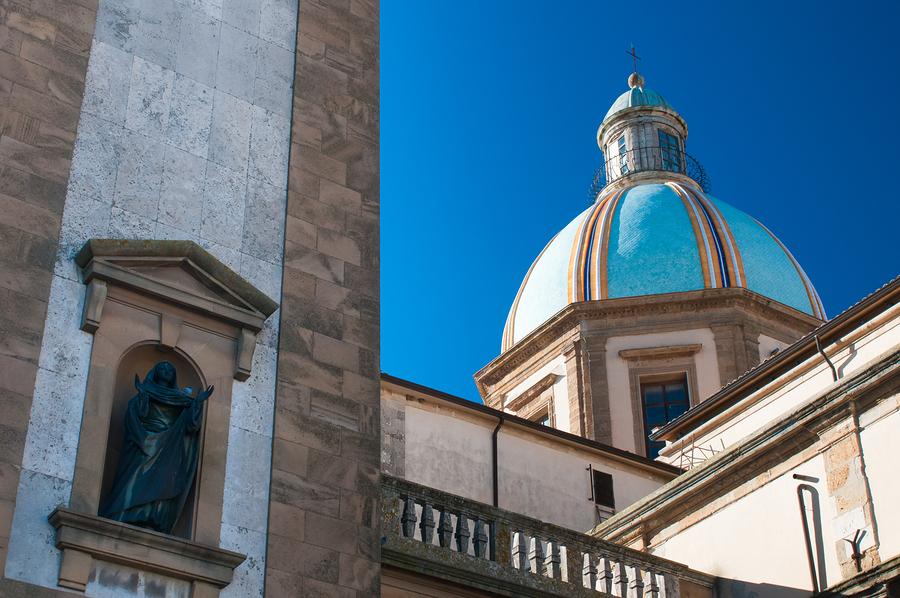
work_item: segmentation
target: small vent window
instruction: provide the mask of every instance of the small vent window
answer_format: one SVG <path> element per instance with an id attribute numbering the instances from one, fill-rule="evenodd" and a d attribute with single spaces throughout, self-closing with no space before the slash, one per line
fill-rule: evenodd
<path id="1" fill-rule="evenodd" d="M 595 504 L 604 507 L 611 509 L 615 509 L 615 504 L 613 488 L 613 478 L 611 474 L 591 469 L 593 490 L 593 499 Z"/>

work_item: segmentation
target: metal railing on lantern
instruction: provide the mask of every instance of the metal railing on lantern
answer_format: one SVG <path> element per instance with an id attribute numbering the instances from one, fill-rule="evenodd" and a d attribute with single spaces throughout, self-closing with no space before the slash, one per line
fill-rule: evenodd
<path id="1" fill-rule="evenodd" d="M 382 475 L 382 564 L 506 596 L 615 596 L 621 598 L 674 598 L 687 591 L 691 596 L 711 596 L 715 577 L 692 570 L 684 565 L 525 516 L 390 476 Z"/>
<path id="2" fill-rule="evenodd" d="M 604 166 L 596 171 L 589 194 L 591 202 L 595 199 L 597 194 L 608 184 L 621 179 L 627 179 L 639 173 L 654 172 L 670 172 L 684 175 L 694 180 L 704 192 L 710 193 L 711 189 L 710 179 L 701 163 L 683 150 L 656 146 L 636 148 L 624 151 L 606 158 Z"/>

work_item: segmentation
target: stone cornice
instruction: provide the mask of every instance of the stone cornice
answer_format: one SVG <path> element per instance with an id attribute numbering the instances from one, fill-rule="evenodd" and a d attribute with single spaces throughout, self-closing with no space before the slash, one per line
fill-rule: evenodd
<path id="1" fill-rule="evenodd" d="M 860 573 L 851 578 L 830 587 L 815 596 L 819 598 L 842 598 L 848 596 L 865 596 L 869 598 L 881 597 L 888 598 L 895 595 L 900 589 L 900 556 L 898 556 Z"/>
<path id="2" fill-rule="evenodd" d="M 800 330 L 807 330 L 821 324 L 820 320 L 773 300 L 743 288 L 724 288 L 574 303 L 568 305 L 509 349 L 486 365 L 473 376 L 481 396 L 486 398 L 488 386 L 496 383 L 517 367 L 539 352 L 582 320 L 628 319 L 633 323 L 652 316 L 679 314 L 727 309 L 739 309 L 781 322 Z M 712 322 L 718 317 L 706 317 Z"/>
<path id="3" fill-rule="evenodd" d="M 639 536 L 649 536 L 673 523 L 683 514 L 694 510 L 731 491 L 776 463 L 780 462 L 817 442 L 821 432 L 851 413 L 851 403 L 880 397 L 879 390 L 885 387 L 893 393 L 900 384 L 900 351 L 896 351 L 880 362 L 842 381 L 837 385 L 734 446 L 729 448 L 683 474 L 668 484 L 618 513 L 595 528 L 591 533 L 607 540 L 621 542 Z"/>
<path id="4" fill-rule="evenodd" d="M 664 116 L 675 120 L 683 129 L 683 138 L 686 140 L 688 136 L 688 127 L 686 122 L 682 116 L 676 111 L 669 107 L 660 105 L 648 106 L 639 105 L 622 109 L 612 115 L 598 127 L 597 138 L 598 145 L 602 148 L 604 139 L 607 133 L 621 124 L 634 118 L 639 115 L 645 115 L 649 117 L 656 116 Z"/>
<path id="5" fill-rule="evenodd" d="M 169 240 L 90 239 L 75 256 L 75 262 L 85 273 L 87 283 L 89 277 L 104 277 L 108 274 L 99 271 L 99 265 L 112 266 L 114 271 L 126 270 L 133 274 L 143 267 L 181 265 L 201 282 L 215 292 L 228 297 L 232 307 L 260 315 L 264 319 L 277 310 L 278 304 L 207 251 L 192 241 Z"/>
<path id="6" fill-rule="evenodd" d="M 75 259 L 87 288 L 82 318 L 81 329 L 92 334 L 99 329 L 110 285 L 120 287 L 201 313 L 237 326 L 239 333 L 234 378 L 243 381 L 250 376 L 257 335 L 265 321 L 277 309 L 278 304 L 193 241 L 155 240 L 92 239 L 85 243 Z M 170 347 L 169 339 L 177 339 L 177 330 L 181 323 L 164 318 L 160 343 Z M 177 271 L 184 277 L 177 282 L 159 273 Z"/>

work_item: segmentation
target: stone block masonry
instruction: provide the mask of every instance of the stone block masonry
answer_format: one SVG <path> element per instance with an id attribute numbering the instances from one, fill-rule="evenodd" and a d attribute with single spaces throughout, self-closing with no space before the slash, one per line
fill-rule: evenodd
<path id="1" fill-rule="evenodd" d="M 0 388 L 20 418 L 3 418 L 4 454 L 0 456 L 0 522 L 12 521 L 12 531 L 0 528 L 0 562 L 5 558 L 5 577 L 55 588 L 59 558 L 46 517 L 55 505 L 69 501 L 93 337 L 77 329 L 85 293 L 71 258 L 88 238 L 188 239 L 198 243 L 275 300 L 280 301 L 298 0 L 120 0 L 12 1 L 0 5 L 0 93 L 4 94 L 0 160 L 0 222 L 4 237 L 0 267 L 5 341 L 0 358 Z M 276 313 L 259 336 L 250 380 L 234 383 L 227 457 L 220 546 L 248 555 L 222 596 L 260 595 L 264 586 L 279 318 Z"/>
<path id="2" fill-rule="evenodd" d="M 21 471 L 21 467 L 45 326 L 58 238 L 97 9 L 97 0 L 74 0 L 62 3 L 39 0 L 25 0 L 0 3 L 0 572 L 6 564 L 11 526 L 19 483 L 30 484 L 31 473 Z M 0 580 L 0 595 L 10 589 Z M 52 495 L 57 488 L 45 488 Z"/>
<path id="3" fill-rule="evenodd" d="M 379 145 L 378 3 L 374 0 L 305 0 L 300 3 L 293 109 L 281 321 L 266 579 L 266 596 L 374 596 L 380 592 L 379 487 L 380 420 L 379 375 Z"/>

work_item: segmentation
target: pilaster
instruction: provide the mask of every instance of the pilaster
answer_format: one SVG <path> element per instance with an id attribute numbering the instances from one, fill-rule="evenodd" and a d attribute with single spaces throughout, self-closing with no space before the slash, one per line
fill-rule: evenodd
<path id="1" fill-rule="evenodd" d="M 590 383 L 588 377 L 588 365 L 584 349 L 583 339 L 575 339 L 566 344 L 563 351 L 566 368 L 567 392 L 569 402 L 570 424 L 570 432 L 588 438 L 586 431 L 588 430 L 586 415 L 586 410 L 590 404 Z"/>
<path id="2" fill-rule="evenodd" d="M 824 433 L 822 440 L 828 445 L 823 452 L 826 469 L 827 491 L 833 502 L 835 516 L 832 523 L 837 540 L 834 547 L 843 578 L 848 579 L 881 563 L 878 534 L 874 515 L 872 498 L 862 449 L 856 403 L 850 403 L 851 416 L 842 424 L 834 426 Z"/>

